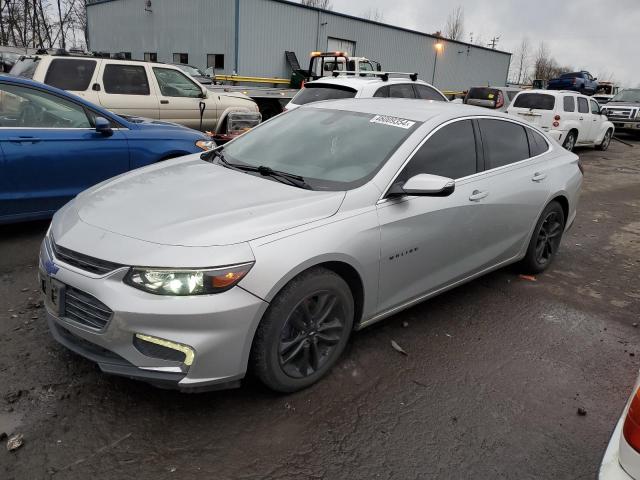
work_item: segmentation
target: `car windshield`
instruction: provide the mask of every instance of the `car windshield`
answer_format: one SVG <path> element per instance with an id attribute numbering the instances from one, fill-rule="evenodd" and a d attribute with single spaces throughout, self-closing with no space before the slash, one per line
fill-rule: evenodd
<path id="1" fill-rule="evenodd" d="M 517 108 L 521 108 L 545 110 L 553 110 L 555 103 L 555 97 L 552 95 L 537 93 L 520 93 L 515 100 L 513 106 Z"/>
<path id="2" fill-rule="evenodd" d="M 298 105 L 302 105 L 318 101 L 334 99 L 354 98 L 357 91 L 351 88 L 338 85 L 323 84 L 321 83 L 315 84 L 311 83 L 308 84 L 296 94 L 292 100 L 292 103 Z"/>
<path id="3" fill-rule="evenodd" d="M 205 74 L 198 69 L 189 65 L 185 65 L 181 64 L 177 65 L 180 69 L 193 76 L 205 76 Z"/>
<path id="4" fill-rule="evenodd" d="M 24 57 L 26 58 L 19 59 L 13 66 L 10 72 L 9 71 L 10 75 L 26 78 L 32 79 L 40 58 L 34 58 Z"/>
<path id="5" fill-rule="evenodd" d="M 324 109 L 300 108 L 276 117 L 224 146 L 224 154 L 227 161 L 256 167 L 261 166 L 300 176 L 315 190 L 348 190 L 362 185 L 372 178 L 391 155 L 418 126 L 420 122 L 390 116 Z"/>
<path id="6" fill-rule="evenodd" d="M 624 90 L 613 97 L 610 101 L 613 102 L 627 102 L 640 103 L 640 89 L 627 89 L 629 90 Z"/>

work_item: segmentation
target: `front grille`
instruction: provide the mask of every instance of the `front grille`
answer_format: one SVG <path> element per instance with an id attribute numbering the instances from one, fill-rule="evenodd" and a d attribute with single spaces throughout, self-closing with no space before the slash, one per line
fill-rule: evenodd
<path id="1" fill-rule="evenodd" d="M 606 108 L 606 113 L 607 117 L 612 118 L 626 119 L 630 119 L 635 117 L 635 111 L 631 109 L 626 109 L 612 108 L 608 107 L 610 108 Z"/>
<path id="2" fill-rule="evenodd" d="M 83 254 L 71 250 L 56 244 L 52 234 L 51 233 L 48 242 L 54 257 L 62 262 L 63 262 L 89 272 L 100 275 L 104 275 L 117 269 L 123 267 L 123 265 L 116 263 L 99 259 Z"/>
<path id="3" fill-rule="evenodd" d="M 112 310 L 94 297 L 73 287 L 66 286 L 65 290 L 64 311 L 64 317 L 73 321 L 89 327 L 101 330 L 106 326 L 113 313 Z"/>

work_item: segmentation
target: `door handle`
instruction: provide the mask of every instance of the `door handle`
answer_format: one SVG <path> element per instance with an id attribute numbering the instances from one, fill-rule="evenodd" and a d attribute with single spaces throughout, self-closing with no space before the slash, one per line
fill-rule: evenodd
<path id="1" fill-rule="evenodd" d="M 579 117 L 579 120 L 583 121 L 581 120 L 585 119 L 583 117 Z"/>
<path id="2" fill-rule="evenodd" d="M 41 141 L 41 139 L 39 138 L 27 136 L 21 136 L 17 137 L 11 137 L 8 139 L 10 142 L 19 143 L 36 143 Z"/>
<path id="3" fill-rule="evenodd" d="M 167 104 L 170 102 L 167 100 L 160 100 L 160 103 L 163 104 Z"/>
<path id="4" fill-rule="evenodd" d="M 482 192 L 478 190 L 474 190 L 469 198 L 470 201 L 478 201 L 488 196 L 488 192 Z"/>
<path id="5" fill-rule="evenodd" d="M 544 173 L 536 172 L 532 178 L 532 181 L 537 182 L 539 182 L 545 179 L 548 176 Z"/>

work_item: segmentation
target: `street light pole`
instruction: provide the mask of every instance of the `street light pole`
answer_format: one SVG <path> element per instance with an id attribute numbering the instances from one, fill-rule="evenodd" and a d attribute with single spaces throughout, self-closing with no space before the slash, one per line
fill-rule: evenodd
<path id="1" fill-rule="evenodd" d="M 433 67 L 432 80 L 431 84 L 435 86 L 435 78 L 436 68 L 438 56 L 438 52 L 442 50 L 443 46 L 443 44 L 439 42 L 438 42 L 434 45 L 435 51 L 434 65 Z"/>

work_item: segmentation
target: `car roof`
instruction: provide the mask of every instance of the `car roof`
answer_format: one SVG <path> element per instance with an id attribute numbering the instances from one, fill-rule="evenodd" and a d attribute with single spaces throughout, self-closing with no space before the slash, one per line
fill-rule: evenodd
<path id="1" fill-rule="evenodd" d="M 386 115 L 415 121 L 424 122 L 437 118 L 445 120 L 468 116 L 488 116 L 514 120 L 512 116 L 484 108 L 451 102 L 397 98 L 367 98 L 363 99 L 347 99 L 331 100 L 309 103 L 299 108 L 312 108 L 341 110 L 376 115 Z"/>
<path id="2" fill-rule="evenodd" d="M 318 84 L 329 84 L 350 87 L 358 89 L 368 85 L 379 85 L 405 83 L 414 83 L 414 82 L 407 77 L 390 77 L 385 81 L 377 76 L 353 76 L 341 75 L 337 77 L 323 77 L 308 83 L 305 85 Z M 415 83 L 429 85 L 425 81 L 418 79 Z"/>

